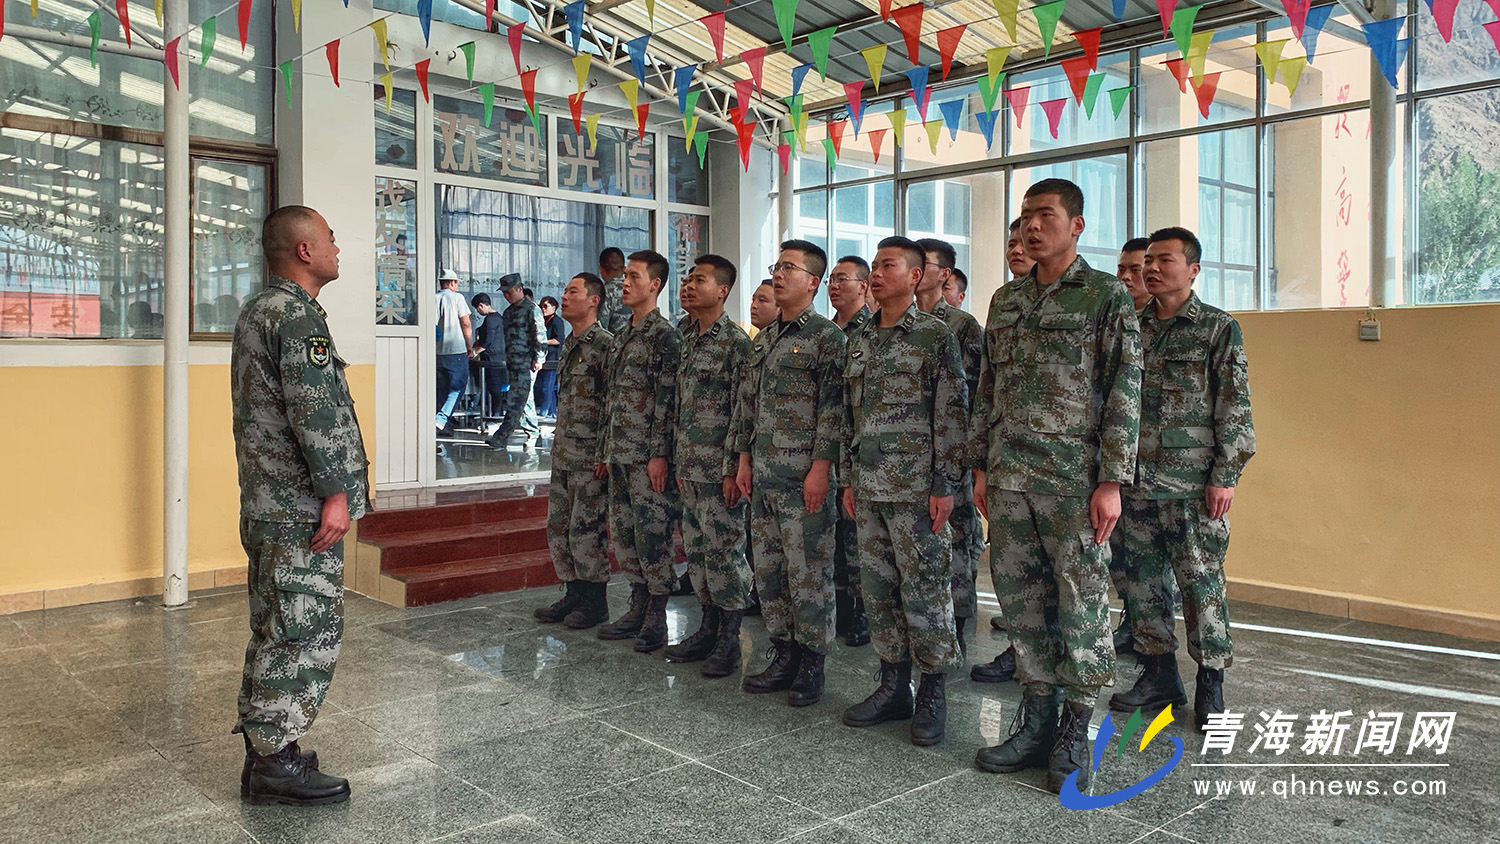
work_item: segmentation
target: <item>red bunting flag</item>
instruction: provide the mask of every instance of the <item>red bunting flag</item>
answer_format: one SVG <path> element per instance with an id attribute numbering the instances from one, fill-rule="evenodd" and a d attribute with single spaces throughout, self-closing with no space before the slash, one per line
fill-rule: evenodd
<path id="1" fill-rule="evenodd" d="M 941 61 L 941 75 L 944 81 L 949 74 L 954 55 L 966 29 L 966 23 L 960 25 L 941 30 L 936 33 L 936 39 L 940 53 Z"/>
<path id="2" fill-rule="evenodd" d="M 1288 17 L 1294 35 L 1297 39 L 1301 39 L 1305 28 L 1306 20 L 1311 4 L 1311 0 L 1282 0 L 1283 7 Z"/>
<path id="3" fill-rule="evenodd" d="M 918 2 L 894 11 L 890 14 L 902 32 L 907 49 L 909 59 L 912 64 L 919 64 L 920 37 L 921 25 L 924 9 L 923 3 Z"/>
<path id="4" fill-rule="evenodd" d="M 737 142 L 744 170 L 748 172 L 750 149 L 753 141 L 753 137 L 756 124 L 752 122 L 742 122 L 737 127 Z"/>
<path id="5" fill-rule="evenodd" d="M 863 79 L 849 82 L 844 84 L 844 89 L 849 106 L 851 117 L 857 117 L 861 110 Z"/>
<path id="6" fill-rule="evenodd" d="M 841 155 L 841 149 L 842 137 L 847 121 L 840 120 L 831 122 L 827 125 L 827 133 L 833 145 L 836 158 Z"/>
<path id="7" fill-rule="evenodd" d="M 1184 58 L 1179 58 L 1168 60 L 1163 63 L 1178 81 L 1179 87 L 1181 93 L 1186 93 L 1187 89 L 1187 83 L 1190 71 Z"/>
<path id="8" fill-rule="evenodd" d="M 1500 53 L 1500 21 L 1494 21 L 1481 24 L 1495 43 L 1497 53 Z"/>
<path id="9" fill-rule="evenodd" d="M 516 68 L 519 74 L 521 70 L 521 48 L 525 25 L 524 22 L 519 22 L 507 28 L 507 38 Z"/>
<path id="10" fill-rule="evenodd" d="M 871 147 L 874 163 L 878 164 L 881 152 L 884 137 L 890 129 L 877 129 L 879 130 L 872 129 L 866 133 L 868 139 Z"/>
<path id="11" fill-rule="evenodd" d="M 892 0 L 880 0 L 880 12 L 882 20 L 888 22 L 892 15 Z"/>
<path id="12" fill-rule="evenodd" d="M 1163 32 L 1163 39 L 1171 37 L 1170 24 L 1176 6 L 1177 0 L 1156 0 L 1156 4 L 1162 24 Z"/>
<path id="13" fill-rule="evenodd" d="M 1081 104 L 1090 72 L 1090 67 L 1086 56 L 1077 56 L 1062 60 L 1060 64 L 1069 82 L 1076 102 Z"/>
<path id="14" fill-rule="evenodd" d="M 336 87 L 340 87 L 339 66 L 339 50 L 340 40 L 337 39 L 325 45 L 325 53 L 331 74 Z"/>
<path id="15" fill-rule="evenodd" d="M 1206 119 L 1209 117 L 1209 111 L 1215 97 L 1221 71 L 1203 75 L 1201 83 L 1194 87 L 1201 115 Z"/>
<path id="16" fill-rule="evenodd" d="M 535 101 L 536 78 L 538 73 L 538 69 L 529 69 L 520 73 L 520 81 L 523 93 L 528 109 L 534 111 L 536 107 Z"/>
<path id="17" fill-rule="evenodd" d="M 126 38 L 127 46 L 132 46 L 132 33 L 129 18 L 129 10 L 127 0 L 116 0 L 116 13 Z M 245 14 L 242 8 L 241 17 L 241 31 L 242 49 L 244 46 Z M 248 7 L 248 0 L 241 0 L 242 7 Z M 4 10 L 0 10 L 1 15 Z"/>
<path id="18" fill-rule="evenodd" d="M 239 0 L 237 13 L 240 40 L 242 51 L 246 48 L 253 0 Z M 117 0 L 119 7 L 124 8 L 127 0 Z"/>
<path id="19" fill-rule="evenodd" d="M 1428 4 L 1439 32 L 1445 43 L 1451 42 L 1455 14 L 1458 0 L 1428 0 Z M 1500 8 L 1500 0 L 1496 0 L 1496 6 Z M 1497 10 L 1497 15 L 1500 15 L 1500 10 Z"/>
<path id="20" fill-rule="evenodd" d="M 703 17 L 698 20 L 707 28 L 715 49 L 716 60 L 722 63 L 724 56 L 725 21 L 725 13 L 721 11 Z"/>
<path id="21" fill-rule="evenodd" d="M 1062 110 L 1066 103 L 1066 97 L 1042 102 L 1040 104 L 1048 119 L 1050 133 L 1052 138 L 1057 139 L 1059 135 L 1059 127 Z"/>
<path id="22" fill-rule="evenodd" d="M 757 92 L 761 90 L 762 85 L 764 61 L 766 53 L 766 47 L 762 46 L 741 52 L 741 57 L 746 64 L 749 70 Z"/>
<path id="23" fill-rule="evenodd" d="M 644 141 L 644 130 L 649 114 L 650 102 L 643 102 L 638 105 L 636 110 L 637 114 L 638 134 L 640 139 Z"/>
<path id="24" fill-rule="evenodd" d="M 428 76 L 431 59 L 425 59 L 415 64 L 414 69 L 425 101 L 429 100 Z"/>
<path id="25" fill-rule="evenodd" d="M 485 30 L 488 31 L 490 23 L 493 19 L 497 4 L 497 0 L 485 0 Z"/>
<path id="26" fill-rule="evenodd" d="M 572 119 L 576 134 L 582 134 L 582 105 L 586 91 L 580 91 L 574 94 L 569 94 L 567 98 Z"/>
<path id="27" fill-rule="evenodd" d="M 1098 27 L 1088 30 L 1073 33 L 1088 62 L 1089 71 L 1097 70 L 1098 59 L 1102 32 L 1102 27 Z"/>
<path id="28" fill-rule="evenodd" d="M 1020 128 L 1028 102 L 1030 91 L 1029 87 L 1008 89 L 1005 93 L 1006 97 L 1009 102 L 1015 118 L 1017 128 Z"/>
<path id="29" fill-rule="evenodd" d="M 734 88 L 737 105 L 736 109 L 737 123 L 743 123 L 746 119 L 751 101 L 754 84 L 754 79 L 737 79 L 734 83 Z"/>
<path id="30" fill-rule="evenodd" d="M 180 90 L 178 56 L 181 37 L 179 36 L 166 44 L 164 49 L 165 55 L 165 62 L 175 88 Z"/>
<path id="31" fill-rule="evenodd" d="M 790 144 L 784 143 L 778 146 L 778 155 L 781 167 L 781 171 L 784 176 L 787 173 L 789 168 L 791 148 Z"/>

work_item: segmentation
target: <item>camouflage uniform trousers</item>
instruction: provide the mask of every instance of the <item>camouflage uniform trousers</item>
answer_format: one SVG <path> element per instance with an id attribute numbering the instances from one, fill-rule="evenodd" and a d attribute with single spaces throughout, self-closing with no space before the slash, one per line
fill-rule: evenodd
<path id="1" fill-rule="evenodd" d="M 920 504 L 864 501 L 856 503 L 861 566 L 860 572 L 873 645 L 882 662 L 901 663 L 910 660 L 921 674 L 936 674 L 959 668 L 960 660 L 950 589 L 951 528 L 947 525 L 934 534 L 926 500 Z"/>
<path id="2" fill-rule="evenodd" d="M 745 556 L 745 513 L 748 505 L 741 498 L 732 509 L 724 504 L 723 483 L 684 481 L 681 485 L 682 516 L 681 533 L 691 582 L 700 603 L 730 610 L 745 610 L 749 605 L 751 586 L 751 571 Z"/>
<path id="3" fill-rule="evenodd" d="M 951 591 L 954 616 L 966 619 L 974 618 L 978 611 L 976 584 L 978 561 L 985 545 L 980 515 L 973 501 L 973 481 L 971 472 L 966 471 L 954 496 L 954 507 L 950 520 L 953 536 L 951 544 Z"/>
<path id="4" fill-rule="evenodd" d="M 343 541 L 316 555 L 309 548 L 319 525 L 310 523 L 283 523 L 241 519 L 240 538 L 248 557 L 248 588 L 251 635 L 247 648 L 238 705 L 239 720 L 234 732 L 245 732 L 257 754 L 270 755 L 307 734 L 328 692 L 339 654 L 344 624 L 343 572 Z"/>
<path id="5" fill-rule="evenodd" d="M 563 470 L 554 466 L 551 471 L 547 523 L 548 546 L 557 576 L 563 582 L 578 580 L 605 584 L 610 578 L 610 563 L 607 551 L 607 526 L 608 478 L 595 478 L 593 470 Z"/>
<path id="6" fill-rule="evenodd" d="M 1036 494 L 991 488 L 986 491 L 990 523 L 991 571 L 998 600 L 1017 659 L 1017 681 L 1040 692 L 1063 686 L 1068 700 L 1094 706 L 1100 688 L 1113 682 L 1115 665 L 1108 614 L 1108 545 L 1096 545 L 1089 520 L 1089 498 Z"/>
<path id="7" fill-rule="evenodd" d="M 1136 614 L 1132 619 L 1132 631 L 1141 654 L 1162 654 L 1176 651 L 1173 580 L 1180 591 L 1189 652 L 1197 664 L 1221 670 L 1232 665 L 1232 647 L 1227 606 L 1224 566 L 1231 528 L 1227 516 L 1217 520 L 1209 519 L 1204 498 L 1154 500 L 1122 495 L 1122 516 L 1118 529 L 1125 558 L 1127 585 Z"/>
<path id="8" fill-rule="evenodd" d="M 835 529 L 834 583 L 836 590 L 847 590 L 851 597 L 861 596 L 861 579 L 859 561 L 857 526 L 856 520 L 845 515 L 840 504 L 837 510 L 837 518 Z"/>
<path id="9" fill-rule="evenodd" d="M 521 369 L 513 368 L 509 370 L 510 389 L 505 395 L 505 415 L 496 436 L 505 436 L 518 430 L 524 433 L 530 442 L 535 442 L 540 433 L 540 422 L 538 418 L 533 386 L 537 373 L 526 367 Z"/>
<path id="10" fill-rule="evenodd" d="M 835 496 L 831 490 L 820 509 L 807 513 L 802 490 L 767 489 L 756 485 L 751 498 L 751 535 L 755 550 L 755 574 L 766 630 L 773 639 L 798 642 L 816 653 L 828 653 L 834 637 L 834 597 L 833 574 L 835 510 Z"/>
<path id="11" fill-rule="evenodd" d="M 665 491 L 659 494 L 652 489 L 646 464 L 613 464 L 609 465 L 608 506 L 610 546 L 627 580 L 633 584 L 645 583 L 652 595 L 669 595 L 676 586 L 674 530 L 679 517 L 675 480 L 669 474 Z"/>
<path id="12" fill-rule="evenodd" d="M 1123 510 L 1126 505 L 1122 505 L 1122 518 L 1111 535 L 1109 542 L 1111 553 L 1109 568 L 1109 576 L 1116 595 L 1120 598 L 1122 609 L 1121 624 L 1133 625 L 1133 621 L 1137 616 L 1137 612 L 1128 582 L 1126 571 L 1126 551 L 1123 546 L 1123 535 L 1126 522 Z M 1132 629 L 1128 625 L 1126 629 Z"/>

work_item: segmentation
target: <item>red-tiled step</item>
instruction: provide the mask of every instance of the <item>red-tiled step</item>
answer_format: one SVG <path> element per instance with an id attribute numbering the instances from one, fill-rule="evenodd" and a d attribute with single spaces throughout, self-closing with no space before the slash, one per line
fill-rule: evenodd
<path id="1" fill-rule="evenodd" d="M 405 583 L 405 607 L 419 606 L 475 596 L 557 583 L 549 552 L 544 549 L 478 559 L 471 559 L 416 566 L 388 572 L 388 576 Z"/>
<path id="2" fill-rule="evenodd" d="M 416 566 L 499 556 L 527 551 L 546 550 L 546 516 L 541 516 L 450 528 L 437 528 L 399 533 L 371 539 L 362 536 L 363 540 L 382 549 L 382 571 L 389 573 Z"/>

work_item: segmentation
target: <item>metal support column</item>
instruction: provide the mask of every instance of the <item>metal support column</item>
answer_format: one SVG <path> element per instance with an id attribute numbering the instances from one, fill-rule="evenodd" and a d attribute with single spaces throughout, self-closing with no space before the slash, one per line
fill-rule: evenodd
<path id="1" fill-rule="evenodd" d="M 171 74 L 164 69 L 164 156 L 165 212 L 163 372 L 164 382 L 164 470 L 163 603 L 169 608 L 187 603 L 188 475 L 188 430 L 189 420 L 188 369 L 190 240 L 192 223 L 190 215 L 191 173 L 189 150 L 189 60 L 184 49 L 178 56 L 178 85 L 172 85 Z M 164 31 L 169 42 L 188 30 L 187 0 L 167 0 L 164 10 Z"/>
<path id="2" fill-rule="evenodd" d="M 1371 179 L 1370 234 L 1370 308 L 1380 308 L 1386 305 L 1389 282 L 1391 278 L 1390 221 L 1392 213 L 1391 175 L 1396 145 L 1396 91 L 1384 77 L 1372 55 L 1369 61 L 1370 83 L 1370 157 Z M 1372 12 L 1376 20 L 1385 20 L 1395 16 L 1396 0 L 1374 0 Z"/>

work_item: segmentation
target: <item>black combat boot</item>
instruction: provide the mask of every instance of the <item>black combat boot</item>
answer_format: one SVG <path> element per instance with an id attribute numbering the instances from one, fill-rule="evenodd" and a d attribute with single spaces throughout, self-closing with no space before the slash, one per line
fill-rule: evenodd
<path id="1" fill-rule="evenodd" d="M 722 612 L 716 605 L 706 604 L 702 606 L 700 626 L 697 631 L 680 642 L 667 648 L 664 655 L 668 662 L 695 662 L 703 660 L 713 651 L 718 641 L 720 622 Z"/>
<path id="2" fill-rule="evenodd" d="M 868 623 L 863 597 L 855 594 L 851 599 L 850 622 L 848 631 L 844 639 L 846 645 L 852 647 L 859 647 L 869 644 L 870 638 Z"/>
<path id="3" fill-rule="evenodd" d="M 739 669 L 741 656 L 740 627 L 745 611 L 737 610 L 722 610 L 717 641 L 713 650 L 704 661 L 700 669 L 700 674 L 706 678 L 721 678 L 731 675 Z"/>
<path id="4" fill-rule="evenodd" d="M 845 637 L 849 631 L 852 609 L 852 598 L 847 588 L 838 588 L 835 592 L 835 637 Z"/>
<path id="5" fill-rule="evenodd" d="M 911 742 L 918 746 L 931 746 L 941 743 L 944 737 L 946 718 L 945 675 L 940 673 L 934 674 L 922 673 L 916 697 L 914 712 L 910 726 Z"/>
<path id="6" fill-rule="evenodd" d="M 580 593 L 580 603 L 563 620 L 564 625 L 570 629 L 580 630 L 591 628 L 608 620 L 607 591 L 607 583 L 588 582 L 574 580 Z"/>
<path id="7" fill-rule="evenodd" d="M 249 737 L 242 734 L 246 749 L 246 754 L 241 777 L 241 796 L 243 800 L 249 797 L 249 785 L 250 773 L 253 766 L 254 755 L 250 744 Z M 303 763 L 314 769 L 318 769 L 318 759 L 316 751 L 302 752 L 298 746 L 297 750 Z M 290 744 L 295 747 L 299 744 L 294 741 Z"/>
<path id="8" fill-rule="evenodd" d="M 969 619 L 965 617 L 955 617 L 955 627 L 956 637 L 960 653 L 961 660 L 966 661 L 967 653 L 967 647 L 965 639 L 965 629 Z"/>
<path id="9" fill-rule="evenodd" d="M 971 681 L 983 683 L 1000 683 L 1012 680 L 1016 671 L 1016 663 L 1015 650 L 1013 646 L 1008 648 L 989 663 L 972 666 L 970 673 Z"/>
<path id="10" fill-rule="evenodd" d="M 564 583 L 564 594 L 562 598 L 550 605 L 534 609 L 534 617 L 539 621 L 545 623 L 555 623 L 563 621 L 581 602 L 581 591 L 578 587 L 578 580 L 572 580 Z"/>
<path id="11" fill-rule="evenodd" d="M 644 584 L 632 584 L 628 607 L 625 613 L 613 622 L 604 624 L 597 633 L 598 639 L 609 640 L 619 640 L 635 637 L 641 630 L 650 596 L 648 587 Z"/>
<path id="12" fill-rule="evenodd" d="M 998 746 L 982 748 L 976 755 L 976 766 L 982 770 L 994 773 L 1011 773 L 1030 768 L 1048 767 L 1050 755 L 1057 740 L 1059 713 L 1058 695 L 1054 692 L 1040 693 L 1027 688 L 1023 693 L 1022 702 L 1013 722 L 1011 736 Z"/>
<path id="13" fill-rule="evenodd" d="M 252 752 L 252 765 L 248 782 L 248 801 L 254 805 L 271 805 L 276 804 L 298 806 L 326 805 L 346 801 L 351 793 L 347 779 L 325 775 L 310 765 L 300 753 L 295 743 L 290 743 L 275 754 L 264 756 Z"/>
<path id="14" fill-rule="evenodd" d="M 853 727 L 870 727 L 892 720 L 906 720 L 913 716 L 914 706 L 911 685 L 911 662 L 889 663 L 882 661 L 880 665 L 880 684 L 874 692 L 863 701 L 845 710 L 842 720 L 844 724 Z"/>
<path id="15" fill-rule="evenodd" d="M 1224 669 L 1216 669 L 1200 666 L 1197 671 L 1194 704 L 1194 722 L 1197 729 L 1202 732 L 1207 724 L 1209 714 L 1224 713 L 1223 690 Z"/>
<path id="16" fill-rule="evenodd" d="M 1055 745 L 1051 749 L 1048 765 L 1047 787 L 1052 793 L 1059 793 L 1071 773 L 1078 772 L 1076 787 L 1080 793 L 1087 793 L 1091 774 L 1091 751 L 1088 740 L 1088 730 L 1093 711 L 1092 707 L 1078 702 L 1066 701 L 1063 708 Z"/>
<path id="17" fill-rule="evenodd" d="M 820 700 L 824 685 L 824 665 L 825 655 L 814 652 L 808 647 L 799 645 L 801 651 L 798 671 L 790 687 L 789 704 L 794 707 L 801 707 L 814 704 Z"/>
<path id="18" fill-rule="evenodd" d="M 1143 655 L 1139 658 L 1143 669 L 1132 689 L 1114 694 L 1109 698 L 1109 709 L 1129 714 L 1138 708 L 1144 711 L 1157 711 L 1169 705 L 1185 706 L 1186 695 L 1178 670 L 1175 653 L 1170 652 L 1162 655 Z"/>
<path id="19" fill-rule="evenodd" d="M 799 670 L 801 648 L 796 643 L 772 638 L 771 643 L 773 650 L 773 658 L 765 670 L 757 674 L 746 677 L 742 688 L 747 692 L 757 694 L 788 690 L 791 686 Z"/>
<path id="20" fill-rule="evenodd" d="M 1115 630 L 1113 634 L 1113 647 L 1116 653 L 1123 655 L 1137 654 L 1132 630 L 1128 621 L 1122 617 L 1121 623 Z"/>
<path id="21" fill-rule="evenodd" d="M 665 645 L 667 633 L 666 616 L 668 595 L 651 595 L 648 600 L 647 609 L 634 646 L 634 650 L 641 653 L 649 653 L 660 649 Z"/>

